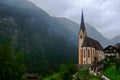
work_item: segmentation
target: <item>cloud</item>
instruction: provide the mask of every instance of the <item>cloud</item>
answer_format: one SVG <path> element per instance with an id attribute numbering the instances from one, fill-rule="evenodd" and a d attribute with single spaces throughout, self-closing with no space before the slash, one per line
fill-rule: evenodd
<path id="1" fill-rule="evenodd" d="M 114 36 L 120 35 L 120 14 L 119 16 L 120 12 L 120 0 L 28 0 L 34 3 L 38 6 L 43 9 L 49 14 L 52 16 L 59 17 L 66 17 L 78 23 L 80 23 L 81 11 L 83 8 L 84 10 L 84 12 L 85 22 L 91 25 L 92 25 L 100 32 L 106 37 L 110 39 L 111 38 L 116 37 Z"/>

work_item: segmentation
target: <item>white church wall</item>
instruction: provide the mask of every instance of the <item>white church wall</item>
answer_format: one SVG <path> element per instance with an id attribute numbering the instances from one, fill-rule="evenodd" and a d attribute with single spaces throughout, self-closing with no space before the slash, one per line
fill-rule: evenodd
<path id="1" fill-rule="evenodd" d="M 91 64 L 91 56 L 92 58 L 91 53 L 91 48 L 89 47 L 87 47 L 87 51 L 90 51 L 86 54 L 89 54 L 87 55 L 88 59 L 88 64 Z"/>

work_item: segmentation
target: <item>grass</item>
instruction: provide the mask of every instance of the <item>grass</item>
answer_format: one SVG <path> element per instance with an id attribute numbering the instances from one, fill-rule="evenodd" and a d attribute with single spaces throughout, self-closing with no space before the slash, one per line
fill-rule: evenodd
<path id="1" fill-rule="evenodd" d="M 93 76 L 89 75 L 89 71 L 87 70 L 82 70 L 77 72 L 76 71 L 76 75 L 79 79 L 80 80 L 100 80 L 100 78 Z M 44 79 L 42 80 L 64 80 L 61 78 L 61 74 L 59 73 L 55 73 L 57 74 L 54 74 L 51 76 Z"/>
<path id="2" fill-rule="evenodd" d="M 101 79 L 97 77 L 93 77 L 89 80 L 99 80 Z"/>
<path id="3" fill-rule="evenodd" d="M 57 80 L 56 78 L 61 75 L 59 73 L 55 73 L 57 74 L 54 74 L 51 76 L 44 79 L 42 80 L 54 80 L 52 79 Z"/>
<path id="4" fill-rule="evenodd" d="M 89 71 L 87 70 L 80 70 L 82 71 L 78 71 L 77 74 L 80 75 L 89 75 Z"/>
<path id="5" fill-rule="evenodd" d="M 103 74 L 111 80 L 120 80 L 120 73 L 117 73 L 116 68 L 116 66 L 115 65 L 111 65 L 110 67 L 105 70 Z"/>
<path id="6" fill-rule="evenodd" d="M 90 75 L 88 70 L 80 70 L 82 71 L 78 71 L 76 74 L 76 75 L 79 79 L 80 80 L 99 80 L 101 79 L 95 76 L 92 76 Z"/>

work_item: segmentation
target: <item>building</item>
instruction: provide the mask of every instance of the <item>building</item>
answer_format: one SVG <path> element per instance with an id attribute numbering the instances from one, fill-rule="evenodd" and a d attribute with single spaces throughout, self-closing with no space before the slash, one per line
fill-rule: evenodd
<path id="1" fill-rule="evenodd" d="M 104 49 L 105 58 L 106 57 L 116 57 L 117 50 L 116 47 L 115 47 L 111 45 L 110 45 L 108 46 Z"/>
<path id="2" fill-rule="evenodd" d="M 118 43 L 114 46 L 110 45 L 105 48 L 104 51 L 105 57 L 116 57 L 117 59 L 120 58 L 120 43 Z"/>
<path id="3" fill-rule="evenodd" d="M 87 32 L 85 27 L 84 20 L 83 12 L 82 11 L 81 19 L 81 23 L 79 32 L 78 37 L 78 64 L 91 64 L 95 62 L 100 61 L 105 58 L 104 57 L 103 49 L 99 42 L 98 41 L 91 38 L 87 36 Z"/>
<path id="4" fill-rule="evenodd" d="M 102 75 L 104 66 L 104 62 L 102 61 L 103 60 L 99 61 L 93 64 L 89 67 L 89 72 L 91 75 L 100 76 Z"/>
<path id="5" fill-rule="evenodd" d="M 118 60 L 119 59 L 120 61 L 120 43 L 117 43 L 115 46 L 115 47 L 117 50 L 116 56 Z"/>
<path id="6" fill-rule="evenodd" d="M 37 74 L 27 74 L 25 75 L 26 79 L 27 80 L 38 80 L 39 79 L 39 75 Z"/>

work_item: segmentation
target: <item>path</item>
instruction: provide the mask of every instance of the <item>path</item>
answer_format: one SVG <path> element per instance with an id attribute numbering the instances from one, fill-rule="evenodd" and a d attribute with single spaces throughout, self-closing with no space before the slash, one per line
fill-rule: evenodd
<path id="1" fill-rule="evenodd" d="M 106 80 L 110 80 L 110 79 L 103 75 L 102 74 L 102 78 L 104 78 Z"/>

